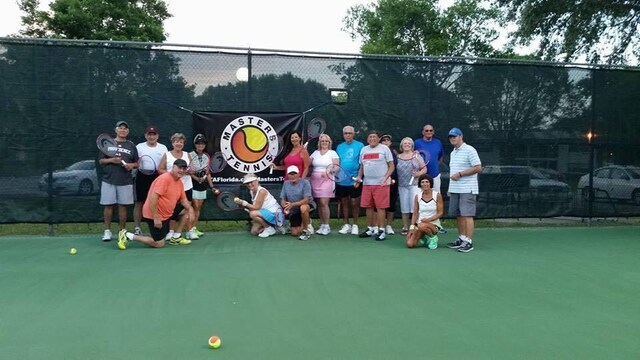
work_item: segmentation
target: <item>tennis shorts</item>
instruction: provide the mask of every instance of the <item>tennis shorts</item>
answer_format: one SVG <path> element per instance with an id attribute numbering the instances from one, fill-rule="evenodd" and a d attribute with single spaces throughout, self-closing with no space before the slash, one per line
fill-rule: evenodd
<path id="1" fill-rule="evenodd" d="M 193 189 L 192 191 L 192 195 L 193 199 L 198 200 L 206 200 L 207 198 L 207 191 L 201 191 Z"/>
<path id="2" fill-rule="evenodd" d="M 450 193 L 448 215 L 458 217 L 456 216 L 473 217 L 476 215 L 476 209 L 477 195 L 469 193 Z"/>
<path id="3" fill-rule="evenodd" d="M 152 219 L 144 218 L 144 220 L 148 225 L 150 234 L 154 241 L 159 241 L 164 240 L 166 236 L 170 230 L 170 220 L 179 220 L 180 214 L 184 209 L 179 202 L 176 206 L 172 215 L 169 219 L 162 221 L 162 225 L 160 229 L 156 228 L 154 225 L 154 220 Z"/>
<path id="4" fill-rule="evenodd" d="M 135 201 L 144 203 L 147 198 L 150 187 L 152 182 L 157 178 L 158 174 L 151 175 L 147 175 L 137 172 L 135 179 Z"/>
<path id="5" fill-rule="evenodd" d="M 104 206 L 115 205 L 132 205 L 134 202 L 134 197 L 133 184 L 129 185 L 115 185 L 109 184 L 103 181 L 101 186 L 101 190 L 100 205 L 106 205 Z"/>
<path id="6" fill-rule="evenodd" d="M 290 210 L 287 216 L 290 222 L 290 226 L 293 227 L 300 227 L 302 224 L 302 220 L 300 208 L 300 207 L 295 206 L 297 207 L 290 208 Z M 311 212 L 316 209 L 314 208 L 312 204 L 309 204 L 310 208 L 310 212 Z"/>
<path id="7" fill-rule="evenodd" d="M 362 193 L 362 190 L 363 186 L 354 187 L 353 185 L 345 186 L 336 184 L 335 191 L 335 197 L 338 199 L 349 197 L 353 199 L 360 198 Z"/>
<path id="8" fill-rule="evenodd" d="M 369 208 L 386 209 L 389 207 L 390 197 L 390 186 L 386 185 L 363 185 L 363 187 L 360 206 L 364 208 Z"/>

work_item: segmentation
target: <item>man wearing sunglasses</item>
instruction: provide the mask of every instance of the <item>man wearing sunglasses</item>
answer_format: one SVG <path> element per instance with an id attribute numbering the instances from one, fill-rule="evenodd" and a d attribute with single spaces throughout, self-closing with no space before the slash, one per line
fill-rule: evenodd
<path id="1" fill-rule="evenodd" d="M 424 154 L 428 152 L 430 155 L 430 160 L 427 164 L 427 174 L 433 178 L 433 190 L 441 193 L 441 180 L 439 168 L 439 164 L 443 159 L 444 151 L 443 146 L 440 140 L 434 137 L 435 133 L 434 127 L 430 124 L 426 124 L 423 128 L 422 133 L 422 137 L 414 140 L 414 149 Z"/>

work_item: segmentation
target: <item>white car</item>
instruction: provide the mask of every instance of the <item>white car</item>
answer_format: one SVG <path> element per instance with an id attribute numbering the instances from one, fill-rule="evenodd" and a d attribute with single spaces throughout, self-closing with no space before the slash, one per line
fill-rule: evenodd
<path id="1" fill-rule="evenodd" d="M 626 200 L 630 200 L 634 203 L 640 205 L 640 167 L 634 166 L 610 165 L 595 169 L 593 176 L 593 181 L 594 197 L 599 198 Z M 590 190 L 589 185 L 589 173 L 581 177 L 578 183 L 578 189 L 581 193 L 584 199 L 588 199 Z"/>
<path id="2" fill-rule="evenodd" d="M 52 189 L 54 194 L 70 194 L 89 195 L 99 191 L 99 185 L 94 160 L 84 160 L 75 163 L 64 169 L 54 171 L 52 174 Z M 46 173 L 41 176 L 39 183 L 39 189 L 46 192 L 50 191 L 48 182 L 50 174 Z"/>

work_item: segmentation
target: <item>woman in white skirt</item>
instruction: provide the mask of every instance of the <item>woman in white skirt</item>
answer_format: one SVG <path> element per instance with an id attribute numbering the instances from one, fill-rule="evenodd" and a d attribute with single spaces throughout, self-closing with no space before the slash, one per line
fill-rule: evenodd
<path id="1" fill-rule="evenodd" d="M 433 178 L 428 175 L 422 175 L 417 179 L 421 190 L 420 194 L 415 196 L 414 201 L 414 210 L 412 218 L 412 224 L 409 229 L 409 233 L 407 237 L 407 247 L 412 248 L 424 244 L 426 239 L 427 248 L 431 249 L 436 249 L 438 245 L 438 238 L 437 234 L 442 227 L 440 222 L 440 218 L 444 212 L 443 200 L 441 194 L 433 190 Z"/>
<path id="2" fill-rule="evenodd" d="M 335 183 L 327 177 L 326 172 L 327 167 L 332 164 L 339 164 L 339 157 L 336 152 L 332 149 L 332 140 L 328 135 L 324 134 L 319 136 L 318 149 L 310 155 L 311 165 L 313 169 L 310 178 L 312 190 L 312 194 L 317 203 L 318 207 L 319 216 L 321 224 L 316 233 L 322 235 L 328 235 L 331 231 L 329 224 L 330 213 L 329 204 L 330 199 L 335 196 Z"/>

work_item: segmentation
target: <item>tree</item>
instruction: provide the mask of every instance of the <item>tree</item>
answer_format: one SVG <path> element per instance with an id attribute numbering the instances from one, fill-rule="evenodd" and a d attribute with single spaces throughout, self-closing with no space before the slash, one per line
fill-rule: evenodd
<path id="1" fill-rule="evenodd" d="M 637 30 L 640 26 L 640 1 L 632 0 L 495 0 L 498 5 L 504 7 L 510 17 L 517 22 L 518 28 L 514 33 L 516 43 L 527 45 L 539 39 L 538 55 L 548 60 L 569 62 L 586 60 L 591 63 L 626 64 L 637 64 L 640 53 L 640 34 Z"/>
<path id="2" fill-rule="evenodd" d="M 26 14 L 21 18 L 25 29 L 20 32 L 23 36 L 77 39 L 153 42 L 162 42 L 166 39 L 163 22 L 171 16 L 164 0 L 56 0 L 50 4 L 50 11 L 44 11 L 38 10 L 39 0 L 19 0 L 19 8 Z"/>
<path id="3" fill-rule="evenodd" d="M 490 45 L 498 36 L 496 28 L 500 20 L 500 11 L 495 8 L 485 8 L 476 0 L 458 0 L 451 6 L 444 10 L 440 9 L 436 0 L 378 0 L 378 2 L 370 5 L 358 5 L 351 7 L 343 21 L 345 31 L 354 39 L 362 38 L 363 42 L 361 49 L 362 53 L 431 56 L 493 57 L 501 54 Z"/>

